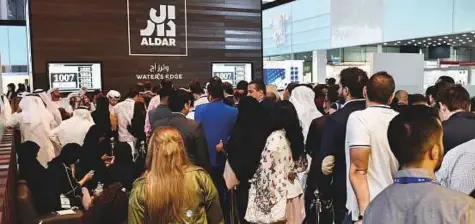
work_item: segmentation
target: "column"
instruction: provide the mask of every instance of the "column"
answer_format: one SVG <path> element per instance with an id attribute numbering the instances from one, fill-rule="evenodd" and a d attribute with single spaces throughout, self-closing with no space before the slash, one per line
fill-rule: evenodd
<path id="1" fill-rule="evenodd" d="M 326 80 L 327 76 L 326 72 L 327 60 L 327 51 L 325 50 L 316 50 L 318 51 L 313 51 L 312 70 L 312 82 L 320 84 L 324 84 Z"/>

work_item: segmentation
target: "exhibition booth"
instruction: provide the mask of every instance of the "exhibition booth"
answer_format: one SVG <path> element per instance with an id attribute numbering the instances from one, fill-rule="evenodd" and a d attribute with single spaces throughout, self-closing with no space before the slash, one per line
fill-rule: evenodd
<path id="1" fill-rule="evenodd" d="M 161 79 L 173 79 L 175 86 L 187 86 L 189 82 L 196 79 L 205 84 L 213 75 L 235 84 L 240 80 L 250 81 L 254 78 L 262 76 L 262 47 L 261 2 L 252 0 L 229 0 L 218 2 L 191 0 L 164 0 L 159 2 L 151 0 L 128 0 L 119 2 L 111 0 L 74 0 L 70 1 L 48 0 L 40 1 L 29 1 L 29 34 L 31 38 L 31 46 L 32 76 L 34 88 L 44 88 L 57 87 L 65 92 L 77 90 L 81 87 L 87 87 L 91 90 L 101 89 L 105 90 L 114 89 L 125 91 L 139 81 L 151 81 L 157 85 Z"/>

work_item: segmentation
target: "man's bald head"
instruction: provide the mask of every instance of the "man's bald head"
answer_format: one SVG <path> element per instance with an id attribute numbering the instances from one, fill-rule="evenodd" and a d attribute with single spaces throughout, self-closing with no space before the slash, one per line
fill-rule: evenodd
<path id="1" fill-rule="evenodd" d="M 398 100 L 398 104 L 402 104 L 407 105 L 409 104 L 409 96 L 408 92 L 407 92 L 404 90 L 397 90 L 395 94 L 395 98 L 399 99 Z"/>
<path id="2" fill-rule="evenodd" d="M 386 72 L 378 72 L 373 75 L 369 80 L 366 87 L 366 95 L 368 100 L 372 102 L 385 105 L 389 104 L 393 96 L 395 89 L 395 83 L 393 77 Z"/>

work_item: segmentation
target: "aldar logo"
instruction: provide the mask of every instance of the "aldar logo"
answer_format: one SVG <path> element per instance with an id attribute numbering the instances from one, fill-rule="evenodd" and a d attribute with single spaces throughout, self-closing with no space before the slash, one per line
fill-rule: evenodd
<path id="1" fill-rule="evenodd" d="M 160 0 L 158 4 L 156 0 L 128 0 L 128 7 L 129 55 L 134 56 L 188 56 L 187 31 L 186 0 Z"/>
<path id="2" fill-rule="evenodd" d="M 142 46 L 176 46 L 176 39 L 173 37 L 176 37 L 176 25 L 174 21 L 176 17 L 175 12 L 175 6 L 169 5 L 160 5 L 160 13 L 157 17 L 157 9 L 151 8 L 149 14 L 150 18 L 147 22 L 147 28 L 140 30 L 140 35 L 143 37 L 141 43 Z M 165 27 L 165 19 L 169 19 Z M 152 37 L 155 32 L 157 37 L 154 38 Z"/>

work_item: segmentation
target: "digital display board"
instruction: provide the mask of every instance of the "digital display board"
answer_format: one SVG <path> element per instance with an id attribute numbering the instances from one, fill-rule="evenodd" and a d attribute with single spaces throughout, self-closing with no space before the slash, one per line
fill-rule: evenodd
<path id="1" fill-rule="evenodd" d="M 59 88 L 61 92 L 71 92 L 76 91 L 83 87 L 87 87 L 89 91 L 100 90 L 102 89 L 102 84 L 101 63 L 48 63 L 48 71 L 50 88 Z"/>
<path id="2" fill-rule="evenodd" d="M 224 82 L 228 82 L 232 84 L 234 86 L 236 86 L 238 82 L 243 80 L 249 82 L 253 81 L 252 80 L 252 63 L 212 63 L 212 76 L 214 77 L 218 77 Z"/>

